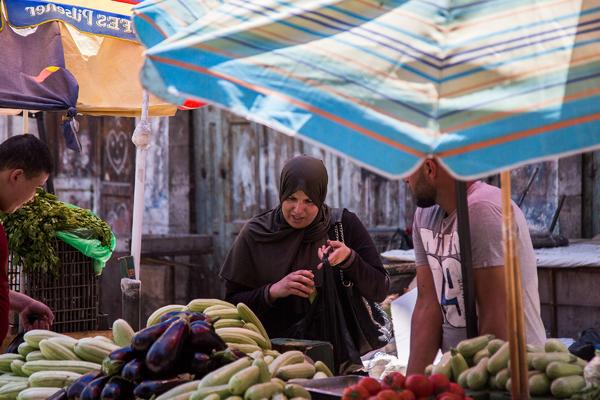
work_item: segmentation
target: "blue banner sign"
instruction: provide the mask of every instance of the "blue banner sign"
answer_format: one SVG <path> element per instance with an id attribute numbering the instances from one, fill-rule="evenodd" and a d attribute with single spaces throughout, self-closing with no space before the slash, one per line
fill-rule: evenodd
<path id="1" fill-rule="evenodd" d="M 47 22 L 57 20 L 71 25 L 82 32 L 128 40 L 137 41 L 131 17 L 131 4 L 124 6 L 124 2 L 116 1 L 100 1 L 88 2 L 84 1 L 74 2 L 65 1 L 64 3 L 34 0 L 6 0 L 7 22 L 14 27 L 32 27 Z M 115 10 L 127 10 L 127 12 L 115 12 Z M 87 4 L 95 4 L 88 8 Z M 110 4 L 116 4 L 112 8 Z"/>

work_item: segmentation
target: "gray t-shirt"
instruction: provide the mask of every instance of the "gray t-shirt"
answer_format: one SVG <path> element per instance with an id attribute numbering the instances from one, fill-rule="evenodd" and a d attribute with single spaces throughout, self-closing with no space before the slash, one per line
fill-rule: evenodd
<path id="1" fill-rule="evenodd" d="M 443 327 L 442 350 L 447 351 L 466 337 L 466 322 L 464 310 L 463 284 L 460 260 L 460 249 L 457 228 L 456 211 L 447 216 L 442 208 L 436 205 L 428 208 L 420 208 L 416 210 L 413 228 L 413 239 L 417 267 L 427 267 L 431 268 L 443 316 Z M 503 247 L 501 190 L 478 180 L 470 186 L 467 193 L 470 223 L 472 260 L 473 268 L 483 268 L 504 265 L 504 251 Z M 524 306 L 525 328 L 528 343 L 541 346 L 546 340 L 545 330 L 541 319 L 536 259 L 528 229 L 528 225 L 522 212 L 513 202 L 514 217 L 517 237 L 516 241 L 524 291 Z"/>

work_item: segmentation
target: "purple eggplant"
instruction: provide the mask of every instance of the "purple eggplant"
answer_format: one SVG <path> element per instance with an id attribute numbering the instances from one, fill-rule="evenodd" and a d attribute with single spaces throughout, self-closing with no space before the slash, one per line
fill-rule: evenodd
<path id="1" fill-rule="evenodd" d="M 110 376 L 102 376 L 93 380 L 85 386 L 80 396 L 79 400 L 101 400 L 101 394 L 103 389 L 106 384 L 111 378 Z"/>
<path id="2" fill-rule="evenodd" d="M 150 399 L 153 395 L 157 396 L 167 391 L 188 381 L 188 380 L 180 378 L 173 378 L 175 379 L 161 380 L 153 380 L 145 381 L 136 386 L 133 393 L 136 398 L 146 399 Z"/>
<path id="3" fill-rule="evenodd" d="M 218 365 L 218 367 L 228 364 L 241 358 L 246 357 L 246 354 L 236 349 L 227 348 L 227 349 L 220 351 L 213 352 L 211 355 L 211 359 L 213 359 Z"/>
<path id="4" fill-rule="evenodd" d="M 159 320 L 159 324 L 160 323 L 175 317 L 179 317 L 183 315 L 185 315 L 185 311 L 172 311 L 162 315 Z"/>
<path id="5" fill-rule="evenodd" d="M 227 345 L 214 330 L 210 324 L 205 321 L 195 321 L 190 326 L 190 335 L 188 342 L 189 347 L 195 352 L 200 352 L 209 354 L 216 350 L 219 351 L 226 349 Z"/>
<path id="6" fill-rule="evenodd" d="M 137 383 L 144 379 L 145 366 L 144 359 L 134 359 L 125 364 L 121 372 L 121 376 L 125 379 L 131 382 Z"/>
<path id="7" fill-rule="evenodd" d="M 163 315 L 159 320 L 159 322 L 165 321 L 174 317 L 179 317 L 183 316 L 188 318 L 190 322 L 200 321 L 204 321 L 208 318 L 204 314 L 199 312 L 185 311 L 172 311 Z"/>
<path id="8" fill-rule="evenodd" d="M 172 323 L 180 319 L 179 317 L 174 317 L 159 323 L 146 328 L 136 333 L 133 337 L 131 346 L 133 350 L 137 353 L 141 355 L 145 354 L 156 340 L 170 327 Z"/>
<path id="9" fill-rule="evenodd" d="M 186 342 L 189 332 L 189 325 L 187 319 L 181 318 L 171 324 L 165 332 L 155 341 L 147 352 L 145 362 L 149 371 L 160 376 L 166 373 L 171 372 L 175 369 L 178 359 Z"/>
<path id="10" fill-rule="evenodd" d="M 60 390 L 56 392 L 51 396 L 46 399 L 48 400 L 66 400 L 68 399 L 66 390 L 64 389 L 60 389 Z"/>
<path id="11" fill-rule="evenodd" d="M 127 346 L 113 351 L 103 360 L 102 365 L 102 372 L 107 375 L 111 376 L 114 375 L 119 374 L 122 368 L 126 363 L 135 358 L 136 354 L 130 346 Z"/>
<path id="12" fill-rule="evenodd" d="M 68 388 L 66 393 L 69 400 L 79 400 L 80 396 L 84 389 L 90 382 L 99 377 L 103 374 L 99 371 L 94 370 L 87 373 L 83 375 L 73 382 Z"/>
<path id="13" fill-rule="evenodd" d="M 133 398 L 133 390 L 134 388 L 133 383 L 119 376 L 113 376 L 104 386 L 101 393 L 101 400 L 128 400 Z"/>
<path id="14" fill-rule="evenodd" d="M 207 323 L 211 323 L 208 321 L 208 317 L 205 314 L 197 312 L 190 312 L 189 319 L 190 323 L 196 322 L 199 321 L 206 321 Z"/>
<path id="15" fill-rule="evenodd" d="M 134 358 L 135 358 L 135 352 L 132 348 L 131 346 L 126 346 L 113 351 L 108 355 L 108 358 L 115 361 L 122 361 L 126 363 Z"/>
<path id="16" fill-rule="evenodd" d="M 213 360 L 210 356 L 204 353 L 196 352 L 189 363 L 189 372 L 195 375 L 195 379 L 198 379 L 217 368 L 217 362 Z"/>

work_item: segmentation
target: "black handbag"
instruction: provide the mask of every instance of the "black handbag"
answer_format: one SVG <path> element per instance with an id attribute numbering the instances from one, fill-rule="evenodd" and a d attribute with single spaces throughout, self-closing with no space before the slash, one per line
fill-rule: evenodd
<path id="1" fill-rule="evenodd" d="M 390 340 L 391 324 L 386 314 L 377 303 L 364 298 L 352 283 L 344 279 L 343 272 L 339 267 L 326 266 L 318 270 L 313 271 L 318 294 L 309 307 L 306 315 L 300 320 L 289 328 L 286 333 L 288 337 L 292 338 L 329 341 L 333 347 L 335 369 L 337 374 L 344 374 L 354 372 L 362 367 L 360 356 L 378 348 L 385 346 Z M 331 209 L 333 225 L 330 231 L 333 235 L 332 239 L 344 241 L 341 219 L 342 209 Z"/>
<path id="2" fill-rule="evenodd" d="M 338 288 L 338 292 L 347 325 L 356 348 L 361 355 L 380 348 L 388 344 L 392 336 L 391 321 L 378 303 L 364 298 L 359 291 L 351 281 L 345 279 L 342 268 L 332 267 L 340 278 L 336 281 Z M 332 220 L 334 220 L 334 239 L 341 242 L 344 242 L 343 226 L 341 220 L 343 209 L 332 209 Z"/>

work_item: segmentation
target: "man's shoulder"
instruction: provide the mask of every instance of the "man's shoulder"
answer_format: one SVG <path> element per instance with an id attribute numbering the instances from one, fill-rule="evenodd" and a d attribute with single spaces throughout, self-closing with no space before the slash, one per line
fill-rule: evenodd
<path id="1" fill-rule="evenodd" d="M 432 225 L 435 220 L 439 218 L 443 215 L 443 211 L 439 205 L 435 205 L 430 207 L 425 208 L 417 207 L 414 217 L 416 226 L 419 227 L 426 227 Z"/>
<path id="2" fill-rule="evenodd" d="M 468 202 L 470 211 L 477 210 L 485 211 L 488 210 L 501 210 L 502 206 L 501 199 L 501 193 L 500 189 L 484 182 L 479 181 L 473 184 L 473 189 L 468 196 Z"/>

